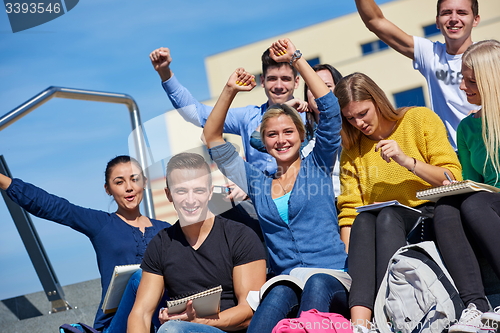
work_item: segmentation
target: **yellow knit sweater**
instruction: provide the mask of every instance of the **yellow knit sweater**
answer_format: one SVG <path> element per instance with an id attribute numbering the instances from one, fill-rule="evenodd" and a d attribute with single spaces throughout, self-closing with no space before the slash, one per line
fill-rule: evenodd
<path id="1" fill-rule="evenodd" d="M 341 193 L 338 198 L 339 216 L 339 226 L 351 226 L 357 214 L 355 207 L 383 201 L 396 200 L 405 205 L 415 207 L 428 201 L 415 198 L 415 192 L 431 185 L 393 161 L 387 163 L 381 157 L 379 152 L 375 152 L 375 147 L 378 142 L 370 139 L 362 135 L 359 144 L 348 150 L 342 149 L 340 161 L 340 173 Z M 429 164 L 446 168 L 452 172 L 456 180 L 461 180 L 461 167 L 456 154 L 449 142 L 444 124 L 436 114 L 428 108 L 416 107 L 408 110 L 398 122 L 393 132 L 386 140 L 395 140 L 406 155 Z"/>

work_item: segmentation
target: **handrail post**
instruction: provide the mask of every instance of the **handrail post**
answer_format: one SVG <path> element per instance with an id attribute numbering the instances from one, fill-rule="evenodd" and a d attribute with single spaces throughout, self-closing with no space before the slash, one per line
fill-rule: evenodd
<path id="1" fill-rule="evenodd" d="M 52 306 L 51 313 L 64 311 L 72 308 L 68 302 L 64 299 L 65 295 L 41 241 L 29 214 L 10 199 L 4 190 L 0 190 L 1 193 L 18 231 L 32 263 L 43 287 L 46 295 Z M 0 173 L 12 178 L 12 175 L 9 170 L 3 155 L 0 155 Z"/>

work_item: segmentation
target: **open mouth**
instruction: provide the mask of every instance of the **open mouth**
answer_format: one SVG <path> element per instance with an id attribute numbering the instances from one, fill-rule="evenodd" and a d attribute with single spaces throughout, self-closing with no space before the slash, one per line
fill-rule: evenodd
<path id="1" fill-rule="evenodd" d="M 135 199 L 135 195 L 131 196 L 124 197 L 126 198 L 124 199 L 130 202 L 134 200 Z"/>
<path id="2" fill-rule="evenodd" d="M 285 147 L 276 148 L 276 151 L 280 152 L 280 153 L 288 151 L 291 147 L 289 146 Z"/>
<path id="3" fill-rule="evenodd" d="M 182 208 L 187 214 L 191 215 L 195 213 L 199 208 L 199 206 L 195 207 L 189 208 L 188 207 L 184 207 Z"/>

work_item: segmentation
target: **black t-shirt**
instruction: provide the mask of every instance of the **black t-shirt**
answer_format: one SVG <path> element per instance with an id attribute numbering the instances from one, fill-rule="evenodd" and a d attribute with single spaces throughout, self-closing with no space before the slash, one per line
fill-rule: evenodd
<path id="1" fill-rule="evenodd" d="M 237 302 L 234 292 L 232 273 L 234 267 L 266 258 L 265 250 L 261 242 L 253 230 L 241 223 L 216 216 L 212 229 L 202 245 L 196 250 L 191 247 L 187 241 L 178 222 L 171 227 L 160 231 L 150 242 L 144 255 L 141 267 L 144 271 L 163 276 L 165 287 L 168 292 L 169 298 L 198 292 L 215 286 L 222 285 L 223 290 L 221 298 L 221 311 L 236 306 Z"/>

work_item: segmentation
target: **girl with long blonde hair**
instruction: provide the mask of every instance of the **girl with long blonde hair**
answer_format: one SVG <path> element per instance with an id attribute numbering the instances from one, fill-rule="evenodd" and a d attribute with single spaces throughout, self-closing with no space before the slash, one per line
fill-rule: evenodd
<path id="1" fill-rule="evenodd" d="M 478 329 L 491 329 L 499 324 L 490 321 L 500 322 L 500 308 L 496 307 L 495 312 L 488 312 L 489 306 L 485 293 L 478 262 L 471 243 L 475 243 L 484 255 L 498 277 L 500 277 L 500 256 L 497 236 L 500 232 L 500 193 L 477 192 L 476 193 L 451 196 L 442 198 L 436 203 L 434 222 L 437 243 L 448 269 L 466 307 L 458 323 L 450 327 L 450 332 L 474 332 Z M 463 55 L 462 71 L 463 79 L 460 87 L 465 93 L 469 102 L 482 107 L 479 111 L 470 115 L 462 120 L 457 129 L 457 144 L 459 156 L 463 169 L 463 178 L 487 184 L 500 188 L 500 165 L 499 161 L 500 139 L 500 42 L 495 40 L 487 40 L 471 45 Z M 482 323 L 481 318 L 490 325 L 485 327 Z"/>

